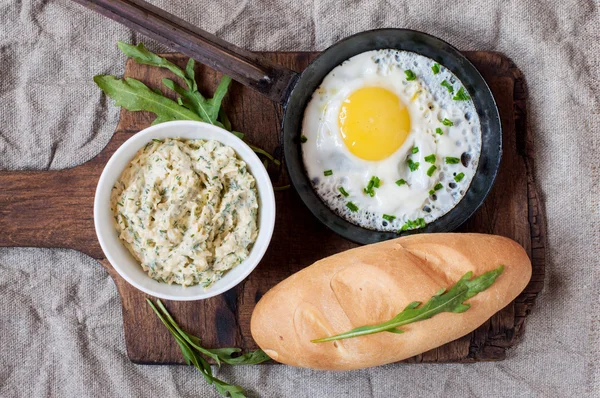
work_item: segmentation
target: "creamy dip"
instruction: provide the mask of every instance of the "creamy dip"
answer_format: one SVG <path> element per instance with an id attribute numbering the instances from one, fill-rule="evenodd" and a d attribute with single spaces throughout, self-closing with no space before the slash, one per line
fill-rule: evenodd
<path id="1" fill-rule="evenodd" d="M 242 262 L 248 255 L 258 233 L 257 221 L 258 203 L 254 177 L 248 171 L 245 162 L 239 159 L 233 149 L 217 141 L 170 139 L 159 140 L 155 139 L 139 151 L 117 181 L 111 193 L 111 207 L 119 236 L 131 253 L 139 260 L 144 271 L 157 281 L 188 286 L 198 284 L 208 287 L 221 278 L 224 273 Z"/>

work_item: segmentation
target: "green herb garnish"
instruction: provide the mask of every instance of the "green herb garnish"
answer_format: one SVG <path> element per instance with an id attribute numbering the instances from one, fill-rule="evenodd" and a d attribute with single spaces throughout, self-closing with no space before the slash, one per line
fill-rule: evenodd
<path id="1" fill-rule="evenodd" d="M 261 350 L 252 351 L 238 356 L 232 356 L 242 351 L 238 348 L 227 348 L 207 349 L 200 346 L 200 338 L 184 332 L 173 319 L 160 300 L 156 302 L 157 308 L 151 300 L 147 298 L 147 302 L 175 339 L 179 346 L 185 360 L 188 365 L 193 364 L 202 374 L 208 383 L 214 385 L 215 389 L 223 396 L 229 396 L 233 398 L 241 398 L 245 397 L 243 390 L 240 386 L 231 385 L 224 381 L 217 378 L 213 375 L 212 369 L 206 358 L 207 357 L 213 359 L 219 367 L 224 363 L 231 365 L 243 365 L 258 364 L 271 359 Z"/>
<path id="2" fill-rule="evenodd" d="M 163 141 L 159 139 L 152 139 L 152 141 L 159 143 L 163 143 Z"/>
<path id="3" fill-rule="evenodd" d="M 194 69 L 195 63 L 194 59 L 189 59 L 185 70 L 166 59 L 146 49 L 142 43 L 135 46 L 118 41 L 117 46 L 126 55 L 138 63 L 167 69 L 183 81 L 185 87 L 168 78 L 161 79 L 164 86 L 173 91 L 177 96 L 176 102 L 163 94 L 158 88 L 150 88 L 140 81 L 133 78 L 120 79 L 114 76 L 106 75 L 98 75 L 94 77 L 94 81 L 106 95 L 114 100 L 116 105 L 131 111 L 148 111 L 156 115 L 153 125 L 172 120 L 191 120 L 207 122 L 224 128 L 243 139 L 243 134 L 231 131 L 231 123 L 221 106 L 222 101 L 228 90 L 231 80 L 229 76 L 223 76 L 212 98 L 205 98 L 198 90 Z M 256 152 L 266 156 L 266 151 L 255 147 L 251 148 Z M 281 164 L 269 154 L 268 158 L 276 164 Z"/>
<path id="4" fill-rule="evenodd" d="M 411 159 L 408 159 L 407 162 L 410 170 L 413 172 L 417 170 L 418 170 L 420 164 L 419 162 L 415 162 Z"/>
<path id="5" fill-rule="evenodd" d="M 364 189 L 365 194 L 369 195 L 369 196 L 373 197 L 375 194 L 374 188 L 379 188 L 380 186 L 380 180 L 377 176 L 373 176 L 368 183 L 367 187 L 365 188 Z"/>
<path id="6" fill-rule="evenodd" d="M 465 176 L 464 173 L 460 172 L 462 173 L 457 174 L 454 178 L 454 179 L 456 182 L 460 182 L 464 177 Z"/>
<path id="7" fill-rule="evenodd" d="M 434 63 L 436 64 L 433 64 L 431 68 L 433 72 L 434 75 L 438 74 L 440 71 L 440 65 L 438 63 Z"/>
<path id="8" fill-rule="evenodd" d="M 426 227 L 426 224 L 424 218 L 418 218 L 413 221 L 409 220 L 403 225 L 399 231 L 400 232 L 413 229 Z"/>
<path id="9" fill-rule="evenodd" d="M 306 143 L 307 141 L 307 137 L 303 135 L 301 135 L 300 140 L 301 143 Z"/>
<path id="10" fill-rule="evenodd" d="M 402 185 L 406 185 L 407 183 L 404 179 L 400 179 L 395 182 L 396 184 L 396 185 L 400 186 Z"/>
<path id="11" fill-rule="evenodd" d="M 490 287 L 503 272 L 504 266 L 499 267 L 474 278 L 472 271 L 468 272 L 448 290 L 445 288 L 440 289 L 432 298 L 424 304 L 417 301 L 408 304 L 405 309 L 389 321 L 377 325 L 367 326 L 362 326 L 340 334 L 311 341 L 317 343 L 326 342 L 350 338 L 383 332 L 400 333 L 404 333 L 399 327 L 412 323 L 429 319 L 438 314 L 446 312 L 455 313 L 462 313 L 466 311 L 470 308 L 470 304 L 464 302 Z"/>
<path id="12" fill-rule="evenodd" d="M 445 159 L 445 163 L 448 164 L 458 164 L 460 161 L 460 159 L 455 157 L 446 157 Z"/>
<path id="13" fill-rule="evenodd" d="M 450 120 L 446 118 L 445 117 L 442 121 L 442 124 L 446 126 L 453 126 L 453 122 Z"/>
<path id="14" fill-rule="evenodd" d="M 383 214 L 382 218 L 390 222 L 392 222 L 396 217 L 392 215 L 384 214 Z"/>
<path id="15" fill-rule="evenodd" d="M 340 186 L 338 189 L 341 194 L 345 197 L 348 197 L 349 195 L 349 194 L 344 188 Z"/>
<path id="16" fill-rule="evenodd" d="M 453 100 L 459 101 L 468 100 L 470 99 L 470 96 L 467 94 L 465 89 L 463 88 L 465 87 L 461 87 L 454 97 L 453 96 Z"/>
<path id="17" fill-rule="evenodd" d="M 354 212 L 358 211 L 358 207 L 353 203 L 352 202 L 348 202 L 346 205 L 346 207 L 352 211 L 353 212 Z"/>
<path id="18" fill-rule="evenodd" d="M 331 176 L 333 174 L 332 170 L 325 170 L 324 172 L 324 176 Z"/>
<path id="19" fill-rule="evenodd" d="M 415 73 L 411 70 L 405 70 L 404 72 L 406 76 L 406 80 L 408 81 L 412 81 L 416 79 L 416 77 Z"/>
<path id="20" fill-rule="evenodd" d="M 441 86 L 446 87 L 450 94 L 454 93 L 454 89 L 452 85 L 448 82 L 445 80 L 443 80 L 441 84 Z"/>
<path id="21" fill-rule="evenodd" d="M 431 177 L 437 168 L 435 165 L 431 165 L 427 171 L 427 175 L 430 177 Z"/>
<path id="22" fill-rule="evenodd" d="M 434 187 L 434 190 L 437 191 L 442 189 L 443 187 L 443 185 L 442 184 L 438 182 Z"/>
<path id="23" fill-rule="evenodd" d="M 443 135 L 443 130 L 440 128 L 436 128 L 436 134 L 441 135 Z"/>
<path id="24" fill-rule="evenodd" d="M 411 151 L 413 155 L 414 154 L 415 154 L 419 152 L 419 148 L 417 147 L 413 147 Z"/>
<path id="25" fill-rule="evenodd" d="M 425 161 L 429 163 L 435 163 L 436 159 L 436 158 L 435 154 L 430 154 L 424 158 Z"/>

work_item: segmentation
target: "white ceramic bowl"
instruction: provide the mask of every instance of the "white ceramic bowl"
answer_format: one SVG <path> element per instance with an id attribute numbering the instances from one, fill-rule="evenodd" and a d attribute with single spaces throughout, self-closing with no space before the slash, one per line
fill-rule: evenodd
<path id="1" fill-rule="evenodd" d="M 261 161 L 246 143 L 226 130 L 210 124 L 192 121 L 174 121 L 159 124 L 143 130 L 131 137 L 115 152 L 106 165 L 97 185 L 94 204 L 94 220 L 96 232 L 101 246 L 107 258 L 120 275 L 133 286 L 147 294 L 164 299 L 181 301 L 205 299 L 222 293 L 234 287 L 250 274 L 261 260 L 271 240 L 275 219 L 275 203 L 273 187 L 268 175 Z M 207 290 L 199 285 L 184 287 L 174 284 L 170 285 L 153 280 L 142 269 L 138 261 L 130 253 L 118 237 L 113 221 L 113 215 L 110 209 L 110 193 L 116 181 L 138 151 L 154 138 L 174 138 L 216 140 L 233 148 L 239 157 L 246 162 L 248 168 L 255 178 L 259 197 L 259 234 L 247 259 L 228 272 Z"/>

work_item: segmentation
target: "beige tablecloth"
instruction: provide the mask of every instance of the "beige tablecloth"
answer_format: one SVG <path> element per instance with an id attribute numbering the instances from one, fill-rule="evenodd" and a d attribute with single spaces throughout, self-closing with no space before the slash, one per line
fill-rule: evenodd
<path id="1" fill-rule="evenodd" d="M 423 30 L 446 40 L 463 50 L 498 50 L 511 57 L 526 76 L 530 94 L 529 121 L 535 135 L 536 176 L 547 210 L 549 247 L 545 288 L 528 320 L 525 337 L 504 362 L 467 365 L 390 365 L 368 370 L 340 373 L 319 372 L 274 365 L 219 369 L 218 376 L 240 384 L 255 395 L 267 397 L 514 396 L 600 396 L 599 357 L 600 344 L 599 211 L 599 152 L 600 36 L 598 2 L 590 0 L 522 1 L 391 1 L 381 0 L 359 1 L 294 0 L 282 1 L 158 1 L 152 2 L 236 44 L 254 50 L 319 50 L 350 34 L 376 27 L 403 27 Z M 125 352 L 119 299 L 114 284 L 101 266 L 81 253 L 66 250 L 0 249 L 0 397 L 216 396 L 194 369 L 180 366 L 137 366 L 129 362 Z M 82 163 L 97 154 L 108 141 L 117 123 L 118 111 L 92 82 L 92 75 L 100 73 L 122 74 L 124 61 L 114 45 L 117 39 L 133 42 L 143 41 L 156 51 L 156 44 L 67 0 L 0 0 L 0 169 L 59 169 Z"/>

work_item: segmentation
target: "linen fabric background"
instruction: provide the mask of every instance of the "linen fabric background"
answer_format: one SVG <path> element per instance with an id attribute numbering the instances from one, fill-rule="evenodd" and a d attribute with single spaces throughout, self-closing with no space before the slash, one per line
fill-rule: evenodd
<path id="1" fill-rule="evenodd" d="M 529 124 L 535 135 L 536 180 L 545 203 L 548 223 L 547 275 L 544 288 L 528 321 L 524 337 L 503 362 L 466 365 L 416 365 L 394 364 L 367 370 L 339 373 L 306 370 L 276 365 L 221 368 L 217 376 L 245 387 L 250 395 L 265 397 L 295 397 L 510 396 L 600 396 L 600 338 L 599 217 L 600 24 L 598 2 L 587 0 L 533 1 L 388 1 L 265 0 L 181 1 L 156 0 L 151 2 L 229 41 L 251 50 L 322 50 L 339 39 L 362 30 L 383 27 L 401 27 L 422 30 L 448 41 L 462 50 L 496 50 L 508 55 L 523 72 L 529 87 Z M 107 272 L 92 259 L 76 251 L 0 248 L 0 397 L 218 396 L 194 368 L 181 366 L 137 366 L 126 357 L 119 296 Z M 67 0 L 0 0 L 0 169 L 59 169 L 81 164 L 99 152 L 110 139 L 118 119 L 118 110 L 93 83 L 92 76 L 101 73 L 121 75 L 125 59 L 116 49 L 116 41 L 144 42 L 153 50 L 167 50 L 116 23 Z"/>

